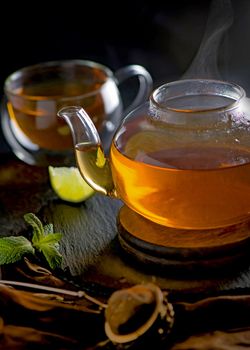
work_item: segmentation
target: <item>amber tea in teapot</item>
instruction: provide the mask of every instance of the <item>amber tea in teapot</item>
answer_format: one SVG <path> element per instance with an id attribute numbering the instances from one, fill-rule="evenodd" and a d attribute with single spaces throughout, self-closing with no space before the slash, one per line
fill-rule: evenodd
<path id="1" fill-rule="evenodd" d="M 149 102 L 136 109 L 127 116 L 117 131 L 113 139 L 109 161 L 101 157 L 103 163 L 100 163 L 101 145 L 96 132 L 87 138 L 82 135 L 82 139 L 75 140 L 76 155 L 82 175 L 93 187 L 103 193 L 121 198 L 128 207 L 148 219 L 159 224 L 176 228 L 195 229 L 204 229 L 228 226 L 249 219 L 250 209 L 250 117 L 247 113 L 244 90 L 235 84 L 219 81 L 218 80 L 186 80 L 166 84 L 154 91 Z M 60 112 L 68 122 L 72 123 L 73 114 L 79 114 L 80 109 L 73 110 L 64 110 Z M 83 129 L 89 134 L 89 122 L 84 114 L 79 117 L 85 120 Z"/>
<path id="2" fill-rule="evenodd" d="M 130 207 L 151 220 L 165 226 L 187 228 L 193 227 L 194 223 L 199 228 L 209 228 L 212 223 L 226 226 L 233 223 L 229 218 L 237 218 L 237 222 L 242 220 L 242 213 L 248 213 L 250 209 L 249 200 L 250 202 L 249 180 L 242 184 L 242 176 L 250 178 L 250 152 L 243 152 L 239 149 L 217 148 L 212 145 L 204 148 L 201 146 L 185 148 L 186 147 L 163 149 L 153 152 L 146 153 L 137 160 L 129 158 L 129 153 L 120 153 L 113 143 L 111 151 L 112 166 L 115 170 L 115 179 L 119 183 L 118 187 L 121 198 L 125 198 L 130 203 Z M 244 157 L 245 164 L 236 165 L 232 158 Z M 147 136 L 143 142 L 147 143 Z M 143 166 L 142 161 L 146 162 Z"/>

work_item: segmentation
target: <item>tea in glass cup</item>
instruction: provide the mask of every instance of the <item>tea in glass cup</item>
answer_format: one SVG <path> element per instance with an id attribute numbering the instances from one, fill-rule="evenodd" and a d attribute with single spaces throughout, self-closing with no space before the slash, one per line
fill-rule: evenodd
<path id="1" fill-rule="evenodd" d="M 14 153 L 22 160 L 30 164 L 41 165 L 69 165 L 74 164 L 72 136 L 68 125 L 57 117 L 57 111 L 63 107 L 78 104 L 82 105 L 91 115 L 94 123 L 99 132 L 104 143 L 107 147 L 117 126 L 121 119 L 123 111 L 123 105 L 119 90 L 119 83 L 133 76 L 138 76 L 140 85 L 137 98 L 131 105 L 132 109 L 134 103 L 139 104 L 147 98 L 152 86 L 152 80 L 149 73 L 142 67 L 134 65 L 124 67 L 115 73 L 105 66 L 95 62 L 83 60 L 69 60 L 65 61 L 47 62 L 23 68 L 9 76 L 5 81 L 4 88 L 6 99 L 3 110 L 2 119 L 3 132 Z"/>

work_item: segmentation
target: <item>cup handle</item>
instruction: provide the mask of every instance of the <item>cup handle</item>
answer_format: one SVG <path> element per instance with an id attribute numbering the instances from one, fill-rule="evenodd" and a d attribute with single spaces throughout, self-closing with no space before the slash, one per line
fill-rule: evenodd
<path id="1" fill-rule="evenodd" d="M 127 115 L 128 113 L 147 100 L 152 90 L 153 85 L 153 81 L 151 76 L 149 72 L 143 67 L 139 65 L 128 65 L 117 70 L 114 74 L 116 78 L 118 86 L 126 80 L 135 76 L 137 76 L 139 81 L 139 85 L 137 94 L 134 99 L 129 105 L 123 112 L 123 116 Z"/>

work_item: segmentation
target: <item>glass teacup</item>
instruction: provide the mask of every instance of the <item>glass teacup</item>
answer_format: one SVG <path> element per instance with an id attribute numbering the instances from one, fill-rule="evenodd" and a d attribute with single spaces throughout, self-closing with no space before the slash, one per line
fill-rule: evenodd
<path id="1" fill-rule="evenodd" d="M 130 77 L 137 76 L 139 80 L 139 89 L 136 97 L 129 107 L 133 109 L 147 98 L 152 87 L 152 80 L 150 75 L 143 67 L 136 65 L 125 66 L 115 73 L 105 66 L 95 62 L 83 60 L 69 60 L 65 61 L 46 62 L 23 68 L 11 74 L 5 81 L 4 88 L 6 99 L 3 104 L 2 123 L 3 132 L 7 141 L 18 158 L 30 164 L 46 166 L 50 165 L 71 165 L 74 161 L 72 149 L 73 145 L 71 133 L 67 124 L 62 120 L 58 119 L 57 112 L 62 107 L 73 105 L 82 105 L 90 115 L 102 138 L 104 144 L 108 148 L 114 132 L 121 120 L 123 113 L 123 105 L 119 89 L 119 84 Z"/>

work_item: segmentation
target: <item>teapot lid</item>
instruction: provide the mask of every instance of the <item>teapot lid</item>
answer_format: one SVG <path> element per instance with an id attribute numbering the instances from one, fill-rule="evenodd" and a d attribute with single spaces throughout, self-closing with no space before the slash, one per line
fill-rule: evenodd
<path id="1" fill-rule="evenodd" d="M 154 90 L 150 98 L 150 116 L 154 119 L 165 122 L 180 124 L 186 123 L 187 114 L 191 117 L 201 122 L 201 113 L 206 115 L 208 117 L 213 115 L 213 119 L 216 114 L 221 118 L 221 114 L 223 111 L 228 112 L 237 108 L 245 96 L 245 92 L 243 88 L 236 84 L 219 80 L 203 79 L 188 79 L 167 83 Z"/>

